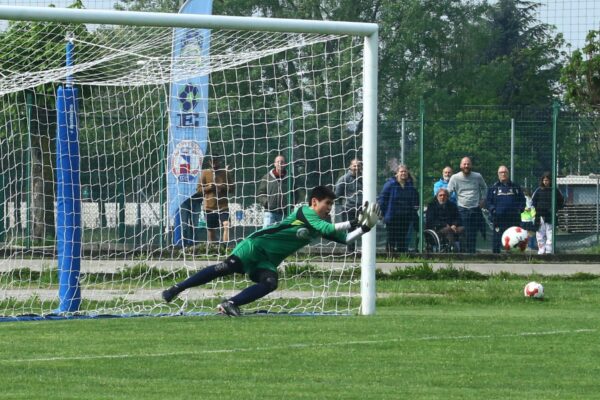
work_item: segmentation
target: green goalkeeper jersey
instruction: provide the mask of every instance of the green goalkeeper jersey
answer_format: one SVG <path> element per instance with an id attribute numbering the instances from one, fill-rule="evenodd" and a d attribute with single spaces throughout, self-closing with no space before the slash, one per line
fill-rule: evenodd
<path id="1" fill-rule="evenodd" d="M 345 244 L 347 233 L 343 231 L 336 231 L 333 224 L 321 219 L 313 209 L 307 206 L 303 206 L 298 208 L 279 223 L 256 231 L 236 246 L 231 254 L 240 258 L 246 273 L 258 268 L 269 269 L 275 271 L 277 267 L 285 258 L 316 239 L 323 238 Z"/>

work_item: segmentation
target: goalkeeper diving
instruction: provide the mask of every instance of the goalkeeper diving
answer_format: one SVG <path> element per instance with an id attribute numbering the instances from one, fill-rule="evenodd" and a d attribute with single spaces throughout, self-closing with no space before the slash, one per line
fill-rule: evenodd
<path id="1" fill-rule="evenodd" d="M 355 220 L 333 224 L 327 221 L 336 196 L 332 190 L 324 186 L 317 186 L 311 191 L 309 205 L 300 206 L 279 223 L 266 227 L 255 232 L 238 244 L 232 251 L 230 256 L 220 263 L 203 268 L 185 280 L 162 292 L 162 298 L 168 303 L 184 290 L 207 283 L 217 278 L 237 273 L 245 273 L 255 283 L 234 296 L 223 301 L 217 308 L 220 313 L 230 316 L 241 316 L 239 307 L 263 297 L 276 289 L 278 285 L 277 266 L 287 257 L 316 239 L 323 238 L 343 244 L 351 243 L 372 229 L 381 217 L 381 212 L 377 203 L 365 203 L 358 212 Z"/>

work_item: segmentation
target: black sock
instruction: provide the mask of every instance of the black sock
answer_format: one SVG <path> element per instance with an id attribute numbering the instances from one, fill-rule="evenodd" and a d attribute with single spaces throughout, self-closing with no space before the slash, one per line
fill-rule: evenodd
<path id="1" fill-rule="evenodd" d="M 204 284 L 209 282 L 221 276 L 224 276 L 222 268 L 216 268 L 219 264 L 215 265 L 209 266 L 199 271 L 185 280 L 181 282 L 176 284 L 175 287 L 179 288 L 180 292 L 186 289 Z"/>
<path id="2" fill-rule="evenodd" d="M 233 297 L 228 300 L 235 304 L 235 305 L 239 306 L 250 303 L 270 293 L 273 289 L 267 285 L 263 283 L 257 283 L 248 287 Z"/>

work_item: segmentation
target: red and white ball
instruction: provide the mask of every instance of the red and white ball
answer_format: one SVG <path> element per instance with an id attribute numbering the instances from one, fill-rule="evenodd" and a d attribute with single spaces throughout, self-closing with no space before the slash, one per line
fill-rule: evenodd
<path id="1" fill-rule="evenodd" d="M 502 236 L 502 245 L 505 250 L 509 251 L 513 249 L 518 249 L 521 251 L 525 251 L 527 247 L 528 241 L 529 239 L 527 230 L 520 227 L 514 226 L 505 230 Z"/>
<path id="2" fill-rule="evenodd" d="M 524 288 L 524 293 L 525 297 L 538 299 L 542 299 L 544 296 L 544 290 L 543 285 L 537 282 L 533 281 L 528 283 L 527 283 Z"/>

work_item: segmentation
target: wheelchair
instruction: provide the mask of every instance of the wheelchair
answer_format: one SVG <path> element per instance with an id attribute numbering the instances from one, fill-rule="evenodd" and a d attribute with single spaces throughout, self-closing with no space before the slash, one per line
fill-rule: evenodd
<path id="1" fill-rule="evenodd" d="M 426 252 L 431 253 L 452 253 L 460 251 L 453 243 L 449 243 L 446 237 L 443 235 L 438 234 L 435 230 L 431 229 L 426 229 L 423 233 L 425 244 L 425 248 Z"/>

